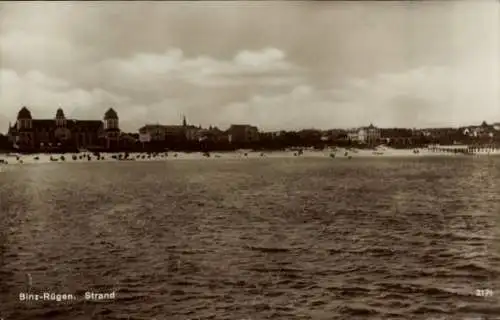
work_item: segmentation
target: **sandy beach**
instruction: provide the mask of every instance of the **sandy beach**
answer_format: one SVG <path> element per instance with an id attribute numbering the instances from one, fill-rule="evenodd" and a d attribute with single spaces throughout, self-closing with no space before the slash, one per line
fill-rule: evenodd
<path id="1" fill-rule="evenodd" d="M 263 152 L 242 150 L 231 152 L 212 152 L 209 157 L 199 152 L 188 153 L 184 152 L 167 152 L 148 155 L 147 153 L 129 153 L 128 160 L 120 160 L 119 156 L 123 157 L 126 153 L 103 153 L 99 159 L 91 153 L 55 154 L 34 154 L 26 155 L 13 153 L 7 154 L 0 154 L 0 165 L 55 163 L 61 162 L 78 163 L 124 161 L 159 161 L 190 160 L 247 159 L 278 158 L 329 158 L 333 160 L 338 159 L 349 159 L 361 157 L 365 158 L 407 157 L 450 156 L 466 156 L 462 154 L 455 154 L 450 152 L 434 151 L 425 148 L 417 149 L 391 149 L 387 148 L 375 150 L 336 148 L 338 149 L 320 150 L 304 150 L 301 155 L 298 151 L 269 151 Z M 474 156 L 489 155 L 500 155 L 500 152 L 490 152 L 485 151 L 475 153 Z"/>

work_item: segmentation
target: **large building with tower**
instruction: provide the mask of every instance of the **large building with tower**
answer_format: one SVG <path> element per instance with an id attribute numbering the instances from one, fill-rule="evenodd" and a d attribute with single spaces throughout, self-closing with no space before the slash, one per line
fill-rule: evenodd
<path id="1" fill-rule="evenodd" d="M 147 124 L 138 129 L 141 142 L 162 142 L 170 140 L 175 141 L 192 141 L 197 139 L 197 133 L 201 130 L 201 126 L 196 127 L 196 126 L 188 124 L 185 116 L 183 116 L 182 124 L 180 125 Z"/>
<path id="2" fill-rule="evenodd" d="M 32 115 L 27 107 L 23 107 L 18 114 L 16 123 L 12 126 L 9 126 L 8 137 L 15 147 L 21 150 L 42 150 L 50 148 L 63 147 L 67 146 L 80 149 L 95 148 L 113 149 L 119 146 L 120 131 L 119 126 L 119 119 L 116 111 L 111 108 L 106 111 L 102 120 L 85 120 L 67 119 L 62 109 L 57 109 L 54 119 L 33 119 Z"/>

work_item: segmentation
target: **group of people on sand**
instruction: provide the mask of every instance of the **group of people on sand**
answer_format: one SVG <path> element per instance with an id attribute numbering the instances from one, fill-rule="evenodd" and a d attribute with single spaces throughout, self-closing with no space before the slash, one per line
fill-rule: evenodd
<path id="1" fill-rule="evenodd" d="M 155 152 L 151 152 L 143 153 L 132 156 L 127 152 L 124 153 L 114 154 L 108 157 L 119 161 L 133 161 L 137 159 L 145 159 L 164 158 L 168 157 L 168 152 L 161 153 Z M 72 154 L 71 157 L 72 161 L 85 160 L 89 161 L 96 160 L 106 160 L 106 156 L 97 152 L 92 153 L 84 153 Z M 57 155 L 59 156 L 51 155 L 49 159 L 52 162 L 59 162 L 57 161 L 65 162 L 67 155 Z M 22 156 L 16 154 L 15 158 L 17 162 L 21 164 L 24 163 Z M 0 164 L 9 164 L 8 160 L 4 159 L 0 159 Z M 39 161 L 41 156 L 37 155 L 33 157 L 33 161 Z M 177 152 L 172 156 L 177 157 Z"/>
<path id="2" fill-rule="evenodd" d="M 49 161 L 53 162 L 65 162 L 70 160 L 75 161 L 102 161 L 108 159 L 112 159 L 118 161 L 132 161 L 139 160 L 168 158 L 170 153 L 166 151 L 164 152 L 146 152 L 134 154 L 131 154 L 127 152 L 122 153 L 110 154 L 109 153 L 103 154 L 96 152 L 84 152 L 69 154 L 50 155 Z M 221 154 L 216 154 L 213 156 L 208 150 L 202 153 L 203 157 L 208 158 L 212 157 L 216 158 L 220 158 Z M 22 157 L 21 155 L 15 155 L 16 161 L 21 164 L 26 160 L 26 156 Z M 293 156 L 298 157 L 302 156 L 304 153 L 302 149 L 288 151 L 294 151 Z M 345 158 L 351 159 L 350 150 L 345 150 L 344 155 Z M 336 158 L 338 149 L 329 154 L 330 158 Z M 239 155 L 245 158 L 249 157 L 249 152 L 240 152 Z M 36 162 L 40 160 L 40 155 L 34 155 L 32 159 Z M 7 159 L 0 159 L 0 164 L 8 164 Z M 259 152 L 259 157 L 266 157 L 266 152 Z M 171 157 L 177 158 L 179 154 L 175 153 Z"/>
<path id="3" fill-rule="evenodd" d="M 118 161 L 131 161 L 143 159 L 152 159 L 165 158 L 169 156 L 168 152 L 159 153 L 157 152 L 150 152 L 137 154 L 134 156 L 127 152 L 123 153 L 113 154 L 108 157 Z M 92 161 L 93 160 L 107 160 L 106 156 L 97 152 L 93 153 L 89 153 L 73 154 L 71 158 L 73 161 L 82 160 Z M 64 155 L 59 156 L 61 157 L 57 157 L 51 156 L 50 159 L 52 161 L 66 161 Z M 177 152 L 172 156 L 177 157 Z"/>

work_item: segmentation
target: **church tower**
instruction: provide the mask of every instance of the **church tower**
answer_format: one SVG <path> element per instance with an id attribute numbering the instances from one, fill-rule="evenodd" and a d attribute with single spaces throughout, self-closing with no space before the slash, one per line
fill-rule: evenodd
<path id="1" fill-rule="evenodd" d="M 119 126 L 119 120 L 118 116 L 116 112 L 113 108 L 107 110 L 104 116 L 104 129 L 106 141 L 106 148 L 111 149 L 109 148 L 114 148 L 118 147 L 120 131 Z"/>
<path id="2" fill-rule="evenodd" d="M 113 108 L 109 108 L 105 114 L 104 119 L 104 129 L 107 130 L 119 130 L 119 120 L 118 116 L 116 112 Z"/>
<path id="3" fill-rule="evenodd" d="M 19 112 L 17 118 L 17 127 L 18 131 L 28 130 L 32 129 L 32 119 L 31 112 L 24 106 Z"/>
<path id="4" fill-rule="evenodd" d="M 60 109 L 57 109 L 55 120 L 56 122 L 56 126 L 59 127 L 66 127 L 67 120 L 66 119 L 63 111 L 62 108 L 58 108 Z"/>
<path id="5" fill-rule="evenodd" d="M 30 148 L 34 147 L 34 139 L 32 119 L 31 112 L 24 106 L 19 112 L 17 118 L 17 142 L 20 147 L 26 147 Z"/>

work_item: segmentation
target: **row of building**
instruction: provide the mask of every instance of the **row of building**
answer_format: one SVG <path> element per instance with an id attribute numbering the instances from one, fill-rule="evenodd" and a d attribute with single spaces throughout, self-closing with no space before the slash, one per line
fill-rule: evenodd
<path id="1" fill-rule="evenodd" d="M 69 145 L 79 149 L 94 148 L 110 149 L 120 147 L 123 143 L 130 144 L 172 141 L 182 142 L 187 141 L 196 142 L 207 141 L 234 143 L 250 143 L 262 140 L 271 140 L 286 136 L 287 132 L 283 131 L 273 132 L 260 132 L 256 126 L 248 125 L 231 125 L 226 131 L 215 127 L 204 128 L 188 124 L 186 118 L 178 125 L 148 124 L 138 129 L 138 133 L 125 133 L 120 130 L 118 113 L 110 107 L 103 115 L 102 120 L 86 120 L 68 119 L 61 108 L 57 109 L 53 119 L 39 119 L 33 118 L 31 113 L 27 107 L 22 107 L 18 113 L 16 123 L 9 126 L 7 136 L 8 140 L 19 149 L 39 149 Z M 490 124 L 484 122 L 480 125 L 455 128 L 421 129 L 379 128 L 373 125 L 347 130 L 336 129 L 330 130 L 321 130 L 307 129 L 296 132 L 294 137 L 300 140 L 317 141 L 325 142 L 342 140 L 369 145 L 383 143 L 411 144 L 415 139 L 425 138 L 429 140 L 451 137 L 453 141 L 467 138 L 489 140 L 500 139 L 500 123 Z"/>
<path id="2" fill-rule="evenodd" d="M 183 121 L 181 125 L 173 125 L 149 124 L 144 126 L 139 129 L 139 142 L 159 142 L 166 141 L 170 139 L 181 139 L 185 141 L 203 141 L 208 140 L 215 141 L 240 142 L 254 142 L 258 141 L 260 137 L 258 128 L 251 125 L 232 125 L 226 130 L 222 130 L 215 126 L 207 128 L 203 128 L 200 126 L 189 125 L 185 117 L 183 117 Z"/>
<path id="3" fill-rule="evenodd" d="M 33 118 L 30 110 L 26 107 L 22 107 L 18 113 L 15 125 L 9 125 L 7 136 L 10 142 L 16 147 L 20 149 L 41 149 L 51 146 L 72 145 L 81 148 L 89 146 L 101 146 L 104 148 L 112 148 L 118 146 L 118 142 L 120 138 L 119 119 L 116 111 L 111 108 L 105 112 L 102 120 L 81 120 L 67 119 L 61 107 L 57 110 L 53 119 L 39 119 Z"/>
<path id="4" fill-rule="evenodd" d="M 104 114 L 102 120 L 90 120 L 68 119 L 61 108 L 57 109 L 53 119 L 34 119 L 28 107 L 22 107 L 17 116 L 16 123 L 8 126 L 7 139 L 18 149 L 40 149 L 64 146 L 72 146 L 79 149 L 96 148 L 113 149 L 121 146 L 125 143 L 133 144 L 139 142 L 145 143 L 154 142 L 161 142 L 169 140 L 186 141 L 221 140 L 225 140 L 229 142 L 253 142 L 258 140 L 259 132 L 257 127 L 249 125 L 232 125 L 229 129 L 224 131 L 214 127 L 205 129 L 200 126 L 188 125 L 185 116 L 181 125 L 148 124 L 140 128 L 137 133 L 125 133 L 120 130 L 118 113 L 110 107 Z"/>
<path id="5" fill-rule="evenodd" d="M 381 128 L 377 127 L 372 124 L 368 126 L 345 130 L 341 129 L 325 130 L 305 129 L 297 132 L 298 138 L 302 140 L 317 141 L 321 141 L 325 142 L 337 140 L 346 140 L 360 144 L 365 144 L 370 145 L 384 143 L 410 144 L 417 139 L 422 138 L 427 138 L 428 140 L 446 138 L 461 140 L 466 139 L 490 139 L 500 138 L 500 123 L 490 124 L 484 122 L 480 125 L 455 128 L 415 129 L 399 128 Z M 285 135 L 286 131 L 266 132 L 259 132 L 258 127 L 247 125 L 232 125 L 228 130 L 223 131 L 215 127 L 210 127 L 206 130 L 199 127 L 187 125 L 185 119 L 182 126 L 177 126 L 155 125 L 146 125 L 139 130 L 141 141 L 163 141 L 175 135 L 176 132 L 185 132 L 187 140 L 194 140 L 201 141 L 206 139 L 215 141 L 226 140 L 229 142 L 253 142 L 264 139 L 270 140 Z"/>
<path id="6" fill-rule="evenodd" d="M 451 138 L 459 140 L 491 140 L 500 139 L 500 123 L 488 124 L 485 120 L 479 125 L 474 125 L 455 128 L 441 128 L 419 129 L 391 128 L 377 128 L 371 124 L 367 127 L 363 127 L 345 131 L 346 139 L 360 143 L 370 144 L 375 142 L 384 143 L 388 143 L 392 141 L 409 141 L 424 137 L 430 140 L 444 138 Z"/>

